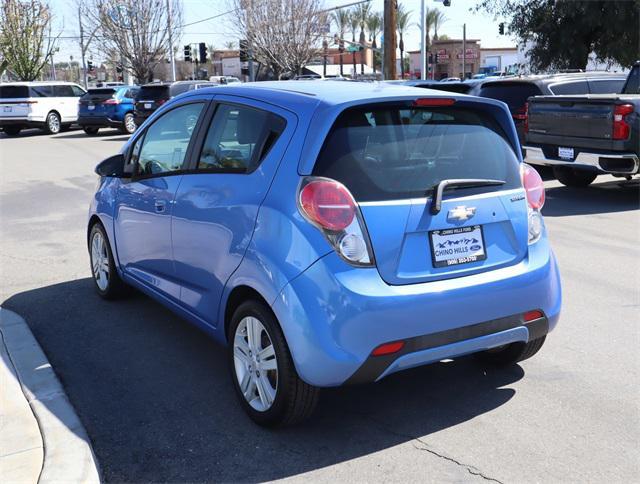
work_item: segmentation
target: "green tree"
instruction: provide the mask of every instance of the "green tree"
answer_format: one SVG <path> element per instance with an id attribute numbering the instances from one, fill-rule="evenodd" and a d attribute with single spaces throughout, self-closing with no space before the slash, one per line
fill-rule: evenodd
<path id="1" fill-rule="evenodd" d="M 367 20 L 371 12 L 371 3 L 365 3 L 356 6 L 354 11 L 355 15 L 358 19 L 360 30 L 359 41 L 360 47 L 361 74 L 364 74 L 364 63 L 365 43 L 366 39 L 365 30 Z"/>
<path id="2" fill-rule="evenodd" d="M 335 24 L 337 29 L 338 39 L 340 50 L 339 62 L 340 66 L 340 76 L 343 76 L 343 67 L 344 45 L 344 38 L 348 29 L 350 25 L 350 15 L 348 9 L 340 9 L 332 12 L 332 19 Z"/>
<path id="3" fill-rule="evenodd" d="M 381 33 L 382 25 L 383 21 L 382 16 L 379 12 L 374 12 L 369 15 L 366 22 L 369 35 L 369 41 L 371 42 L 373 65 L 373 70 L 376 74 L 376 66 L 378 54 L 377 49 L 377 36 Z"/>
<path id="4" fill-rule="evenodd" d="M 406 10 L 402 4 L 398 4 L 397 11 L 397 28 L 399 39 L 400 58 L 401 60 L 400 64 L 401 70 L 401 79 L 404 79 L 405 70 L 404 53 L 404 45 L 403 36 L 406 32 L 410 25 L 411 11 Z"/>
<path id="5" fill-rule="evenodd" d="M 352 36 L 352 42 L 355 46 L 356 42 L 356 36 L 360 22 L 359 17 L 356 10 L 351 10 L 349 18 L 349 26 Z M 356 56 L 354 51 L 352 55 L 353 67 L 353 76 L 355 79 L 356 73 Z"/>
<path id="6" fill-rule="evenodd" d="M 433 39 L 434 41 L 439 40 L 438 33 L 438 29 L 448 20 L 442 11 L 436 9 L 432 15 L 433 28 L 434 32 Z"/>
<path id="7" fill-rule="evenodd" d="M 52 17 L 50 8 L 46 3 L 36 0 L 0 0 L 0 54 L 10 69 L 21 81 L 33 81 L 40 77 L 43 70 L 48 64 L 56 47 L 55 45 L 58 37 L 53 37 L 51 25 Z"/>
<path id="8" fill-rule="evenodd" d="M 594 53 L 597 60 L 604 62 L 616 62 L 625 67 L 630 67 L 640 56 L 639 48 L 640 44 L 640 0 L 587 0 L 565 1 L 533 0 L 482 0 L 476 5 L 476 10 L 484 10 L 498 17 L 508 18 L 508 32 L 518 38 L 519 42 L 527 46 L 532 71 L 552 69 L 586 68 L 590 54 Z"/>

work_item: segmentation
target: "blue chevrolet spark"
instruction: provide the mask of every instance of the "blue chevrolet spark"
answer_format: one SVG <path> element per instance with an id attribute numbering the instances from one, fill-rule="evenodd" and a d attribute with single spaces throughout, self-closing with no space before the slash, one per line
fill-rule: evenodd
<path id="1" fill-rule="evenodd" d="M 87 235 L 95 287 L 108 300 L 121 294 L 127 285 L 141 290 L 227 345 L 234 389 L 248 415 L 261 425 L 293 424 L 311 415 L 320 388 L 375 381 L 405 369 L 471 353 L 492 364 L 514 364 L 535 354 L 559 319 L 561 300 L 560 276 L 540 212 L 545 199 L 542 181 L 533 169 L 522 163 L 517 135 L 507 106 L 499 101 L 401 86 L 323 81 L 286 81 L 198 90 L 177 97 L 153 114 L 118 153 L 99 164 L 100 185 L 91 204 Z"/>

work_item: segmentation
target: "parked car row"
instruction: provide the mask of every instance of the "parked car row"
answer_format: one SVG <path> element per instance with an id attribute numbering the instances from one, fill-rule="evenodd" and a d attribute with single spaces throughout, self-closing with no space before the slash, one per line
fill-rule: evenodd
<path id="1" fill-rule="evenodd" d="M 56 134 L 67 129 L 74 124 L 78 125 L 89 135 L 96 135 L 101 128 L 117 128 L 126 134 L 132 134 L 142 122 L 160 106 L 171 98 L 188 91 L 222 84 L 215 81 L 179 81 L 171 83 L 152 83 L 141 86 L 115 85 L 85 90 L 75 83 L 57 82 L 30 82 L 8 83 L 0 84 L 0 127 L 7 135 L 16 136 L 25 128 L 39 128 L 49 134 Z"/>

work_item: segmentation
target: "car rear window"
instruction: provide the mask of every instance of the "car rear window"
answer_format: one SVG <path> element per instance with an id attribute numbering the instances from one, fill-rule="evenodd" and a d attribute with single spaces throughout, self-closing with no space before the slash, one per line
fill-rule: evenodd
<path id="1" fill-rule="evenodd" d="M 169 86 L 142 86 L 136 98 L 136 99 L 145 100 L 152 100 L 165 99 L 169 97 Z"/>
<path id="2" fill-rule="evenodd" d="M 498 125 L 489 115 L 475 110 L 454 107 L 420 108 L 392 105 L 378 104 L 346 110 L 339 116 L 326 139 L 313 171 L 314 175 L 332 178 L 346 185 L 358 201 L 381 201 L 425 197 L 442 180 L 456 178 L 475 178 L 504 180 L 506 184 L 496 189 L 519 187 L 519 165 L 517 157 Z"/>
<path id="3" fill-rule="evenodd" d="M 512 111 L 517 110 L 523 107 L 530 96 L 538 96 L 542 94 L 541 90 L 533 83 L 525 82 L 494 82 L 492 83 L 486 83 L 481 86 L 478 92 L 478 96 L 485 97 L 502 101 L 506 103 Z"/>
<path id="4" fill-rule="evenodd" d="M 5 99 L 26 98 L 30 97 L 29 94 L 29 88 L 26 86 L 0 86 L 0 98 Z"/>
<path id="5" fill-rule="evenodd" d="M 87 94 L 95 95 L 112 96 L 116 93 L 115 89 L 109 88 L 101 88 L 97 89 L 90 89 Z"/>

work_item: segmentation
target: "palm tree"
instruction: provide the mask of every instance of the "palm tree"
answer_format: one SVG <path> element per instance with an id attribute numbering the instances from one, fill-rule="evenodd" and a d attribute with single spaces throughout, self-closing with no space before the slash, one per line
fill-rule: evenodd
<path id="1" fill-rule="evenodd" d="M 367 19 L 367 29 L 369 32 L 369 41 L 371 42 L 373 65 L 373 69 L 374 75 L 376 72 L 376 62 L 377 36 L 380 32 L 382 27 L 382 22 L 383 22 L 381 14 L 378 12 L 373 12 Z"/>
<path id="2" fill-rule="evenodd" d="M 234 41 L 228 41 L 224 43 L 224 45 L 225 49 L 230 50 L 234 50 L 236 45 Z"/>
<path id="3" fill-rule="evenodd" d="M 349 11 L 345 9 L 341 9 L 332 12 L 332 19 L 335 24 L 338 31 L 338 36 L 340 56 L 339 55 L 340 71 L 340 76 L 343 76 L 343 65 L 344 43 L 344 38 L 348 29 L 350 25 L 350 20 Z"/>
<path id="4" fill-rule="evenodd" d="M 356 11 L 354 10 L 349 13 L 349 24 L 350 30 L 352 34 L 352 46 L 355 46 L 356 42 L 356 35 L 360 21 Z M 353 76 L 355 79 L 356 71 L 356 59 L 355 50 L 353 50 L 353 58 L 352 56 L 353 64 Z"/>
<path id="5" fill-rule="evenodd" d="M 434 34 L 433 39 L 434 41 L 438 40 L 438 28 L 442 26 L 448 19 L 447 18 L 442 11 L 438 10 L 435 10 L 433 16 L 433 24 Z"/>
<path id="6" fill-rule="evenodd" d="M 434 26 L 436 22 L 436 17 L 440 12 L 436 9 L 426 7 L 425 10 L 425 53 L 427 61 L 426 64 L 428 70 L 428 63 L 430 47 L 431 47 L 430 33 Z"/>
<path id="7" fill-rule="evenodd" d="M 409 27 L 410 23 L 411 11 L 405 10 L 403 4 L 398 4 L 397 11 L 397 28 L 399 36 L 400 61 L 401 73 L 401 78 L 404 79 L 404 48 L 403 35 Z"/>
<path id="8" fill-rule="evenodd" d="M 363 3 L 355 7 L 354 13 L 358 20 L 360 31 L 359 41 L 360 47 L 359 49 L 361 53 L 360 57 L 361 63 L 361 74 L 364 74 L 364 52 L 366 36 L 365 35 L 365 28 L 367 20 L 370 15 L 371 11 L 371 3 Z"/>

